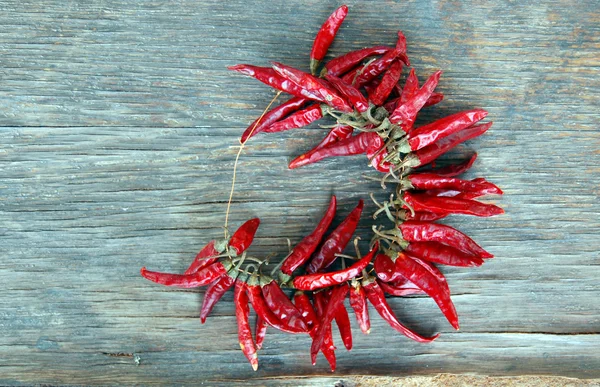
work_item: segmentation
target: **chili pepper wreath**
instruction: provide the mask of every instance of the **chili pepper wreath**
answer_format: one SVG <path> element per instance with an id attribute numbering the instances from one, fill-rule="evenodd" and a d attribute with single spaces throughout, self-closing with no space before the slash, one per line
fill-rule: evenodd
<path id="1" fill-rule="evenodd" d="M 501 208 L 474 200 L 483 195 L 502 194 L 500 188 L 482 178 L 467 180 L 456 177 L 472 166 L 477 154 L 458 164 L 435 169 L 433 162 L 457 145 L 485 133 L 493 123 L 478 123 L 487 116 L 486 110 L 476 109 L 459 112 L 422 126 L 414 127 L 417 115 L 423 107 L 434 105 L 443 100 L 443 94 L 434 92 L 442 72 L 436 71 L 420 86 L 415 70 L 411 69 L 404 83 L 400 82 L 403 68 L 410 65 L 406 52 L 406 38 L 398 31 L 396 47 L 376 46 L 353 51 L 329 61 L 318 71 L 328 49 L 348 12 L 346 5 L 338 8 L 325 22 L 316 36 L 310 56 L 310 74 L 274 61 L 270 68 L 243 64 L 230 67 L 233 71 L 250 76 L 278 90 L 287 94 L 293 98 L 262 114 L 242 135 L 239 157 L 245 143 L 254 135 L 284 131 L 305 126 L 325 117 L 333 118 L 335 123 L 322 141 L 312 149 L 294 159 L 288 168 L 298 168 L 332 156 L 367 155 L 370 166 L 382 173 L 381 184 L 385 190 L 389 184 L 394 187 L 388 201 L 380 203 L 371 196 L 378 208 L 373 217 L 386 216 L 391 226 L 374 226 L 369 252 L 362 256 L 355 239 L 356 257 L 342 254 L 356 230 L 363 208 L 362 200 L 335 229 L 325 236 L 336 213 L 336 196 L 332 197 L 326 212 L 311 234 L 303 238 L 268 276 L 265 272 L 266 260 L 253 257 L 246 252 L 252 242 L 260 222 L 258 218 L 249 220 L 230 235 L 226 231 L 224 240 L 211 241 L 199 252 L 184 274 L 164 273 L 140 269 L 144 278 L 163 285 L 187 288 L 207 286 L 200 314 L 202 324 L 223 294 L 233 287 L 240 348 L 255 371 L 258 367 L 258 352 L 262 347 L 268 327 L 295 334 L 308 334 L 312 339 L 310 355 L 313 364 L 321 351 L 334 372 L 336 364 L 332 327 L 333 320 L 339 329 L 342 342 L 349 351 L 352 347 L 352 335 L 349 315 L 344 303 L 347 297 L 362 333 L 370 333 L 369 304 L 393 329 L 415 341 L 428 343 L 440 336 L 425 337 L 403 325 L 386 301 L 386 296 L 428 295 L 435 301 L 453 328 L 459 329 L 458 317 L 445 276 L 436 268 L 436 264 L 464 267 L 479 266 L 493 256 L 466 235 L 452 227 L 434 222 L 451 214 L 462 214 L 486 217 L 504 213 Z M 251 306 L 256 313 L 256 325 L 251 327 L 249 316 Z M 341 268 L 332 271 L 335 261 L 341 261 Z"/>

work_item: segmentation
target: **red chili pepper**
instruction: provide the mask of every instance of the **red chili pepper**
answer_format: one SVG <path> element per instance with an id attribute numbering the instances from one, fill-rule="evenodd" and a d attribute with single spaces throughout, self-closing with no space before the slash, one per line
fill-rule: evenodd
<path id="1" fill-rule="evenodd" d="M 439 81 L 442 71 L 437 71 L 432 75 L 431 75 L 425 83 L 406 103 L 402 104 L 393 111 L 389 118 L 390 122 L 400 125 L 404 131 L 408 133 L 410 131 L 418 113 L 425 104 L 432 94 Z"/>
<path id="2" fill-rule="evenodd" d="M 262 131 L 266 133 L 273 133 L 285 131 L 306 126 L 324 117 L 324 109 L 327 109 L 326 105 L 323 105 L 316 103 L 295 112 L 283 119 L 274 123 Z"/>
<path id="3" fill-rule="evenodd" d="M 327 63 L 321 75 L 329 74 L 337 77 L 347 72 L 367 58 L 376 55 L 383 55 L 393 49 L 386 46 L 375 46 L 373 47 L 365 48 L 350 52 L 346 54 L 333 59 Z"/>
<path id="4" fill-rule="evenodd" d="M 280 75 L 274 70 L 272 68 L 255 66 L 247 64 L 240 64 L 228 67 L 228 69 L 246 75 L 250 76 L 274 88 L 298 97 L 305 98 L 316 101 L 325 102 L 322 96 L 308 91 L 285 78 Z"/>
<path id="5" fill-rule="evenodd" d="M 310 69 L 312 74 L 315 75 L 318 67 L 321 61 L 325 56 L 336 35 L 338 30 L 343 22 L 348 13 L 348 8 L 346 5 L 342 5 L 331 14 L 321 27 L 315 38 L 310 56 Z"/>
<path id="6" fill-rule="evenodd" d="M 492 204 L 481 203 L 477 201 L 450 197 L 431 196 L 424 194 L 414 194 L 410 192 L 404 192 L 403 197 L 404 201 L 415 211 L 423 211 L 446 214 L 450 213 L 472 215 L 480 217 L 488 217 L 503 214 L 505 210 Z"/>
<path id="7" fill-rule="evenodd" d="M 233 267 L 228 273 L 222 276 L 210 284 L 205 293 L 200 314 L 201 323 L 204 324 L 207 318 L 214 306 L 233 285 L 235 283 L 238 271 Z"/>
<path id="8" fill-rule="evenodd" d="M 393 280 L 397 280 L 399 276 L 399 273 L 395 273 L 394 261 L 392 259 L 389 255 L 381 253 L 382 254 L 378 254 L 374 262 L 374 269 L 377 274 L 377 276 L 381 281 L 390 282 Z"/>
<path id="9" fill-rule="evenodd" d="M 230 262 L 216 262 L 206 267 L 205 267 L 197 272 L 190 274 L 177 274 L 149 271 L 144 266 L 141 270 L 141 275 L 145 278 L 153 282 L 168 286 L 172 286 L 184 288 L 191 288 L 205 286 L 209 284 L 218 278 L 226 274 L 228 270 L 231 266 Z"/>
<path id="10" fill-rule="evenodd" d="M 431 162 L 457 145 L 463 142 L 481 135 L 487 131 L 492 126 L 492 122 L 476 125 L 453 134 L 421 149 L 415 152 L 409 153 L 407 157 L 403 160 L 402 165 L 406 167 L 416 167 L 427 164 Z"/>
<path id="11" fill-rule="evenodd" d="M 258 368 L 258 357 L 251 330 L 249 320 L 249 313 L 248 298 L 245 287 L 245 282 L 237 281 L 235 285 L 234 295 L 234 299 L 238 329 L 238 333 L 239 343 L 242 351 L 250 363 L 255 372 Z"/>
<path id="12" fill-rule="evenodd" d="M 294 303 L 296 307 L 300 312 L 303 319 L 306 323 L 308 327 L 312 329 L 317 322 L 317 316 L 312 305 L 308 296 L 302 291 L 296 291 L 294 295 Z"/>
<path id="13" fill-rule="evenodd" d="M 388 52 L 380 58 L 374 61 L 363 68 L 358 69 L 359 75 L 355 77 L 352 73 L 348 73 L 342 78 L 345 82 L 350 83 L 358 87 L 362 87 L 370 81 L 374 79 L 386 70 L 387 70 L 394 60 L 395 61 L 399 56 L 400 54 L 396 49 Z"/>
<path id="14" fill-rule="evenodd" d="M 207 266 L 212 264 L 217 261 L 216 256 L 220 254 L 215 248 L 215 240 L 211 240 L 204 248 L 202 248 L 188 268 L 183 274 L 192 274 Z M 209 258 L 214 257 L 216 258 Z"/>
<path id="15" fill-rule="evenodd" d="M 333 342 L 332 327 L 330 322 L 325 328 L 325 335 L 321 349 L 321 350 L 329 363 L 331 371 L 334 372 L 336 368 L 336 359 L 335 352 L 336 348 Z M 314 340 L 317 336 L 319 328 L 319 321 L 325 312 L 327 300 L 325 298 L 325 292 L 313 293 L 315 311 L 317 316 L 316 324 L 310 332 L 310 337 Z"/>
<path id="16" fill-rule="evenodd" d="M 403 220 L 427 221 L 429 222 L 437 220 L 444 218 L 450 214 L 448 213 L 440 213 L 438 214 L 429 212 L 421 211 L 414 211 L 414 214 L 407 210 L 400 210 L 399 218 Z"/>
<path id="17" fill-rule="evenodd" d="M 495 185 L 484 180 L 472 181 L 449 177 L 428 172 L 409 174 L 402 182 L 403 188 L 407 189 L 428 190 L 450 190 L 462 192 L 480 192 L 492 194 L 502 194 L 500 188 Z M 443 195 L 446 196 L 455 196 L 453 195 Z"/>
<path id="18" fill-rule="evenodd" d="M 382 290 L 386 293 L 391 295 L 396 296 L 402 297 L 412 295 L 425 295 L 426 293 L 415 285 L 409 281 L 405 280 L 401 280 L 397 282 L 388 283 L 378 280 L 377 281 Z"/>
<path id="19" fill-rule="evenodd" d="M 473 153 L 470 158 L 458 164 L 450 165 L 430 171 L 431 172 L 441 176 L 450 177 L 455 177 L 469 170 L 477 158 L 477 153 Z"/>
<path id="20" fill-rule="evenodd" d="M 262 289 L 262 293 L 268 307 L 280 321 L 284 321 L 288 325 L 299 331 L 307 332 L 308 328 L 300 313 L 280 287 L 277 282 L 270 278 L 262 276 L 260 281 Z"/>
<path id="21" fill-rule="evenodd" d="M 444 98 L 444 94 L 436 92 L 434 92 L 428 99 L 425 104 L 424 107 L 432 106 L 437 104 L 441 102 Z"/>
<path id="22" fill-rule="evenodd" d="M 366 295 L 364 290 L 358 281 L 354 281 L 351 287 L 350 292 L 350 305 L 354 311 L 356 316 L 357 321 L 361 330 L 365 334 L 370 334 L 370 321 L 367 302 L 366 299 Z"/>
<path id="23" fill-rule="evenodd" d="M 381 78 L 375 78 L 361 86 L 365 89 L 365 90 L 368 96 L 373 94 L 381 82 Z M 395 63 L 397 61 L 395 61 L 391 63 Z"/>
<path id="24" fill-rule="evenodd" d="M 380 315 L 392 328 L 413 340 L 418 342 L 427 343 L 432 341 L 439 337 L 439 333 L 432 337 L 424 337 L 406 327 L 399 322 L 385 298 L 385 294 L 373 277 L 372 279 L 364 279 L 362 284 L 368 299 Z"/>
<path id="25" fill-rule="evenodd" d="M 400 78 L 403 66 L 402 62 L 396 59 L 391 65 L 384 75 L 381 81 L 373 93 L 369 93 L 369 100 L 377 106 L 381 106 L 388 98 Z"/>
<path id="26" fill-rule="evenodd" d="M 370 165 L 378 171 L 385 173 L 389 172 L 392 165 L 390 162 L 384 161 L 388 154 L 386 149 L 381 150 L 385 145 L 384 140 L 378 135 L 376 136 L 371 136 L 369 145 L 366 152 L 368 158 L 371 160 Z"/>
<path id="27" fill-rule="evenodd" d="M 413 98 L 414 94 L 419 90 L 419 83 L 418 78 L 415 72 L 414 68 L 410 70 L 410 71 L 405 83 L 404 87 L 401 91 L 400 98 L 400 104 L 404 104 Z"/>
<path id="28" fill-rule="evenodd" d="M 311 274 L 328 267 L 334 262 L 336 258 L 335 254 L 341 253 L 350 240 L 358 224 L 363 208 L 364 204 L 361 198 L 358 204 L 344 220 L 327 238 L 323 243 L 319 251 L 314 255 L 307 268 L 307 272 Z"/>
<path id="29" fill-rule="evenodd" d="M 318 246 L 324 234 L 330 225 L 335 215 L 337 204 L 336 197 L 333 195 L 327 210 L 317 226 L 310 235 L 306 236 L 299 244 L 295 246 L 291 253 L 285 260 L 282 265 L 281 270 L 286 275 L 291 276 L 293 272 L 307 261 Z"/>
<path id="30" fill-rule="evenodd" d="M 493 258 L 493 255 L 486 251 L 470 238 L 461 232 L 449 226 L 440 224 L 415 221 L 406 221 L 398 226 L 401 232 L 403 239 L 409 242 L 420 242 L 435 241 L 450 246 L 467 253 L 471 253 L 482 258 Z"/>
<path id="31" fill-rule="evenodd" d="M 245 251 L 251 244 L 254 238 L 256 231 L 260 224 L 260 218 L 254 218 L 247 221 L 239 227 L 236 231 L 231 237 L 229 241 L 229 247 L 233 248 L 238 255 Z"/>
<path id="32" fill-rule="evenodd" d="M 288 169 L 294 169 L 304 165 L 310 164 L 310 160 L 314 153 L 316 153 L 319 149 L 324 148 L 343 139 L 350 138 L 352 135 L 354 129 L 350 126 L 346 126 L 338 125 L 333 128 L 330 131 L 327 135 L 319 144 L 309 151 L 299 156 L 289 163 Z"/>
<path id="33" fill-rule="evenodd" d="M 267 322 L 259 316 L 257 316 L 256 321 L 255 329 L 256 345 L 256 349 L 259 350 L 261 349 L 265 339 L 268 326 Z"/>
<path id="34" fill-rule="evenodd" d="M 277 62 L 272 62 L 273 69 L 282 77 L 292 82 L 302 89 L 307 91 L 310 94 L 314 94 L 321 97 L 321 101 L 337 110 L 349 113 L 353 112 L 353 109 L 347 101 L 343 98 L 332 88 L 327 85 L 322 81 L 314 76 L 297 69 L 282 64 Z"/>
<path id="35" fill-rule="evenodd" d="M 450 246 L 437 242 L 429 241 L 431 242 L 412 242 L 403 250 L 408 254 L 426 261 L 446 265 L 453 266 L 466 267 L 481 266 L 484 262 L 482 258 L 472 254 L 464 252 Z"/>
<path id="36" fill-rule="evenodd" d="M 358 276 L 368 265 L 373 258 L 379 247 L 377 243 L 370 252 L 358 261 L 348 268 L 332 272 L 311 274 L 295 277 L 293 281 L 294 287 L 300 290 L 315 290 L 340 284 Z M 338 244 L 335 248 L 341 252 L 347 243 L 347 242 L 342 246 Z M 353 229 L 349 236 L 342 236 L 349 239 L 354 231 Z M 329 259 L 323 261 L 326 263 L 333 260 Z M 309 271 L 311 270 L 309 266 Z"/>
<path id="37" fill-rule="evenodd" d="M 369 104 L 367 100 L 358 89 L 339 78 L 329 74 L 325 75 L 325 79 L 331 83 L 360 113 L 366 112 L 369 108 Z"/>
<path id="38" fill-rule="evenodd" d="M 350 351 L 353 345 L 353 341 L 350 321 L 348 313 L 342 301 L 335 313 L 335 320 L 339 330 L 342 341 L 347 350 Z"/>
<path id="39" fill-rule="evenodd" d="M 302 97 L 294 97 L 286 102 L 274 108 L 260 118 L 260 117 L 251 124 L 244 132 L 241 138 L 241 142 L 244 143 L 251 137 L 259 133 L 263 132 L 273 124 L 279 121 L 290 114 L 300 109 L 308 100 Z"/>
<path id="40" fill-rule="evenodd" d="M 473 109 L 456 113 L 410 131 L 408 138 L 399 144 L 399 150 L 404 153 L 415 151 L 433 143 L 443 138 L 467 128 L 486 117 L 488 113 L 482 109 Z"/>
<path id="41" fill-rule="evenodd" d="M 310 352 L 313 365 L 316 364 L 316 358 L 317 354 L 323 345 L 324 343 L 327 330 L 327 327 L 331 327 L 331 323 L 335 316 L 339 306 L 342 305 L 345 298 L 348 292 L 348 285 L 342 285 L 334 288 L 323 313 L 320 317 L 318 324 L 318 328 L 312 343 Z"/>

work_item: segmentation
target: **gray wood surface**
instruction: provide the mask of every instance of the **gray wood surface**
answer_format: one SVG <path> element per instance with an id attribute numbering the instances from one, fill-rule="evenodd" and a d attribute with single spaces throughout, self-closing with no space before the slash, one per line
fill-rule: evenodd
<path id="1" fill-rule="evenodd" d="M 587 378 L 600 377 L 599 190 L 600 14 L 597 1 L 456 1 L 350 2 L 350 13 L 331 51 L 332 56 L 372 44 L 393 44 L 399 27 L 408 37 L 410 58 L 421 79 L 439 67 L 445 71 L 440 86 L 447 100 L 423 116 L 424 122 L 471 106 L 488 109 L 495 124 L 488 134 L 467 144 L 481 154 L 469 176 L 484 176 L 504 188 L 506 196 L 493 199 L 507 214 L 493 219 L 449 218 L 446 222 L 465 231 L 497 256 L 479 269 L 445 269 L 461 321 L 461 330 L 454 333 L 430 298 L 395 299 L 390 301 L 403 320 L 424 334 L 442 332 L 440 340 L 426 346 L 397 335 L 375 316 L 371 336 L 357 335 L 352 353 L 339 349 L 338 371 L 332 377 L 322 357 L 314 368 L 308 359 L 309 338 L 269 332 L 256 374 L 239 351 L 230 293 L 202 327 L 197 317 L 203 291 L 167 289 L 141 279 L 139 267 L 181 272 L 201 245 L 221 235 L 238 135 L 267 105 L 274 93 L 259 83 L 227 71 L 226 66 L 238 63 L 265 65 L 272 59 L 306 69 L 313 35 L 337 3 L 318 1 L 255 2 L 239 1 L 0 1 L 0 384 L 161 384 L 246 382 L 279 385 L 330 384 L 354 374 L 399 376 L 456 373 L 503 375 L 545 374 Z M 315 126 L 289 133 L 256 137 L 242 155 L 231 217 L 233 227 L 255 215 L 263 220 L 252 254 L 287 253 L 286 237 L 295 243 L 315 225 L 332 192 L 340 198 L 342 213 L 370 192 L 385 196 L 375 183 L 364 181 L 365 158 L 333 160 L 290 172 L 286 162 L 319 141 L 325 130 Z M 367 239 L 372 222 L 365 214 L 358 234 Z"/>

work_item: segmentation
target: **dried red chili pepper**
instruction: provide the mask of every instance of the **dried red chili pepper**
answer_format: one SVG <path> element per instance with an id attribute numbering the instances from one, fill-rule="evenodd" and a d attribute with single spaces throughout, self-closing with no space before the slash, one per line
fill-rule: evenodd
<path id="1" fill-rule="evenodd" d="M 307 332 L 308 328 L 300 313 L 280 287 L 278 283 L 271 278 L 263 276 L 260 279 L 262 289 L 262 293 L 268 307 L 280 321 L 285 321 L 286 324 L 300 331 Z"/>
<path id="2" fill-rule="evenodd" d="M 403 66 L 402 62 L 398 60 L 391 63 L 389 69 L 385 73 L 381 81 L 373 93 L 369 93 L 369 100 L 377 106 L 381 106 L 388 98 L 400 78 Z"/>
<path id="3" fill-rule="evenodd" d="M 323 217 L 311 234 L 305 237 L 299 244 L 295 246 L 291 253 L 285 260 L 282 265 L 281 270 L 285 275 L 291 276 L 294 270 L 295 270 L 302 265 L 309 259 L 311 254 L 315 251 L 323 236 L 330 225 L 336 213 L 337 203 L 336 197 L 333 195 L 330 201 L 330 203 Z M 289 279 L 288 277 L 285 282 Z"/>
<path id="4" fill-rule="evenodd" d="M 177 274 L 149 271 L 144 266 L 141 270 L 141 275 L 145 278 L 153 282 L 168 286 L 172 286 L 184 288 L 189 288 L 205 286 L 209 284 L 218 278 L 226 274 L 231 267 L 230 261 L 226 261 L 222 262 L 216 262 L 192 274 Z"/>
<path id="5" fill-rule="evenodd" d="M 400 95 L 400 101 L 399 99 L 400 104 L 404 104 L 413 98 L 414 94 L 419 90 L 419 83 L 418 78 L 414 69 L 411 69 L 405 83 Z"/>
<path id="6" fill-rule="evenodd" d="M 353 281 L 349 293 L 350 294 L 349 299 L 350 305 L 354 311 L 358 323 L 361 330 L 364 334 L 370 334 L 370 322 L 367 302 L 365 292 L 361 285 L 359 281 Z"/>
<path id="7" fill-rule="evenodd" d="M 437 71 L 432 75 L 431 75 L 422 87 L 406 102 L 395 109 L 389 118 L 390 122 L 400 125 L 403 130 L 408 133 L 410 131 L 418 113 L 425 104 L 432 94 L 439 81 L 442 71 Z"/>
<path id="8" fill-rule="evenodd" d="M 352 349 L 353 343 L 352 333 L 350 321 L 348 313 L 342 300 L 342 302 L 336 310 L 334 318 L 338 327 L 342 341 L 347 350 L 349 351 Z"/>
<path id="9" fill-rule="evenodd" d="M 201 323 L 204 324 L 208 316 L 216 304 L 228 290 L 232 287 L 236 280 L 238 272 L 236 268 L 231 268 L 228 273 L 222 276 L 210 284 L 205 293 L 200 314 Z"/>
<path id="10" fill-rule="evenodd" d="M 249 314 L 248 297 L 246 291 L 246 287 L 244 281 L 236 281 L 234 292 L 234 299 L 238 329 L 238 335 L 240 347 L 242 351 L 250 363 L 255 372 L 258 368 L 258 357 L 251 330 L 249 320 Z"/>
<path id="11" fill-rule="evenodd" d="M 412 212 L 407 210 L 402 209 L 398 211 L 398 215 L 399 219 L 404 220 L 426 221 L 429 222 L 437 220 L 444 218 L 450 214 L 448 213 L 437 213 L 439 214 L 429 212 L 421 211 L 416 211 Z"/>
<path id="12" fill-rule="evenodd" d="M 416 211 L 423 211 L 446 214 L 450 213 L 470 215 L 481 217 L 488 217 L 503 214 L 505 210 L 492 204 L 482 203 L 474 200 L 451 197 L 430 196 L 425 194 L 416 194 L 409 192 L 404 192 L 403 198 L 407 205 Z"/>
<path id="13" fill-rule="evenodd" d="M 393 49 L 386 46 L 375 46 L 373 47 L 365 48 L 350 52 L 346 54 L 333 59 L 326 64 L 321 74 L 322 77 L 326 74 L 332 75 L 337 77 L 347 72 L 367 58 L 376 55 L 383 55 Z"/>
<path id="14" fill-rule="evenodd" d="M 334 372 L 336 367 L 336 361 L 335 352 L 336 348 L 333 342 L 332 327 L 330 322 L 325 328 L 325 335 L 321 349 L 321 350 L 329 363 L 331 371 Z M 309 334 L 313 340 L 316 338 L 320 326 L 319 322 L 321 318 L 325 313 L 327 301 L 325 297 L 325 292 L 320 292 L 316 293 L 313 293 L 314 306 L 317 317 L 317 322 Z"/>
<path id="15" fill-rule="evenodd" d="M 358 224 L 363 208 L 364 204 L 361 198 L 358 204 L 344 220 L 326 239 L 319 250 L 314 256 L 307 267 L 307 273 L 311 274 L 328 267 L 334 262 L 336 258 L 335 254 L 341 253 L 350 240 Z"/>
<path id="16" fill-rule="evenodd" d="M 431 242 L 412 242 L 403 250 L 411 256 L 419 258 L 429 262 L 452 266 L 467 267 L 480 266 L 484 263 L 483 259 L 473 254 L 464 252 L 438 242 L 429 241 Z"/>
<path id="17" fill-rule="evenodd" d="M 203 248 L 200 251 L 195 257 L 193 261 L 188 268 L 183 274 L 190 274 L 194 273 L 207 266 L 212 264 L 217 261 L 216 257 L 220 252 L 216 250 L 215 246 L 215 242 L 216 241 L 212 240 Z"/>
<path id="18" fill-rule="evenodd" d="M 388 153 L 386 149 L 382 149 L 385 145 L 384 139 L 378 135 L 370 137 L 370 142 L 367 148 L 366 154 L 370 161 L 370 165 L 378 171 L 385 173 L 389 172 L 392 165 L 390 162 L 385 161 L 386 156 L 387 158 Z"/>
<path id="19" fill-rule="evenodd" d="M 346 156 L 362 154 L 366 152 L 374 138 L 379 136 L 374 132 L 361 132 L 358 135 L 340 140 L 327 146 L 311 151 L 312 153 L 306 155 L 307 157 L 295 159 L 293 163 L 290 163 L 289 168 L 293 169 L 302 166 L 314 163 L 326 158 L 338 156 Z"/>
<path id="20" fill-rule="evenodd" d="M 439 168 L 430 171 L 428 172 L 434 173 L 441 176 L 450 177 L 455 177 L 469 170 L 477 158 L 477 154 L 475 151 L 470 158 L 458 164 L 454 164 Z"/>
<path id="21" fill-rule="evenodd" d="M 339 78 L 329 74 L 324 77 L 328 81 L 355 107 L 358 112 L 362 113 L 366 112 L 369 108 L 369 104 L 367 100 L 358 89 Z"/>
<path id="22" fill-rule="evenodd" d="M 320 119 L 324 116 L 324 112 L 327 108 L 327 106 L 316 103 L 295 112 L 283 119 L 274 123 L 262 131 L 268 133 L 273 133 L 285 131 L 306 126 Z"/>
<path id="23" fill-rule="evenodd" d="M 435 92 L 431 94 L 431 95 L 428 99 L 424 105 L 424 107 L 427 107 L 435 105 L 441 102 L 444 98 L 444 94 L 437 92 Z"/>
<path id="24" fill-rule="evenodd" d="M 260 224 L 260 218 L 254 218 L 247 221 L 239 227 L 236 231 L 231 237 L 229 241 L 229 247 L 233 248 L 236 254 L 238 255 L 245 251 L 252 243 L 257 230 Z"/>
<path id="25" fill-rule="evenodd" d="M 384 292 L 391 295 L 396 296 L 402 297 L 412 295 L 426 295 L 426 293 L 415 285 L 410 282 L 406 280 L 402 280 L 395 282 L 387 283 L 378 279 L 378 284 Z"/>
<path id="26" fill-rule="evenodd" d="M 348 292 L 348 285 L 341 285 L 333 288 L 332 293 L 324 310 L 318 321 L 318 328 L 312 343 L 310 352 L 313 365 L 316 364 L 316 358 L 317 354 L 323 345 L 324 343 L 327 330 L 327 327 L 331 327 L 331 323 L 334 318 L 339 306 L 342 305 L 345 298 Z"/>
<path id="27" fill-rule="evenodd" d="M 396 49 L 388 52 L 380 58 L 365 66 L 364 69 L 358 69 L 358 76 L 352 75 L 352 73 L 348 73 L 342 78 L 345 82 L 350 83 L 358 87 L 362 87 L 388 69 L 391 64 L 399 57 L 400 54 Z"/>
<path id="28" fill-rule="evenodd" d="M 257 134 L 263 132 L 273 124 L 279 121 L 294 112 L 298 110 L 307 103 L 308 99 L 301 97 L 294 97 L 286 102 L 274 108 L 260 118 L 260 117 L 251 124 L 244 132 L 241 138 L 241 142 L 245 143 L 248 139 Z"/>
<path id="29" fill-rule="evenodd" d="M 493 184 L 484 180 L 472 181 L 439 175 L 435 173 L 423 172 L 421 173 L 414 173 L 407 176 L 401 183 L 404 189 L 429 190 L 452 190 L 460 192 L 480 192 L 484 194 L 503 194 L 500 188 Z M 454 195 L 443 195 L 446 196 L 456 196 Z"/>
<path id="30" fill-rule="evenodd" d="M 315 153 L 320 149 L 324 148 L 343 139 L 351 138 L 354 129 L 350 126 L 340 125 L 336 125 L 317 146 L 305 153 L 297 157 L 289 163 L 288 168 L 290 169 L 294 169 L 304 165 L 310 164 L 310 160 L 314 153 Z"/>
<path id="31" fill-rule="evenodd" d="M 367 297 L 370 302 L 375 308 L 380 315 L 392 328 L 413 340 L 424 343 L 428 343 L 440 336 L 437 334 L 432 337 L 424 337 L 406 327 L 399 322 L 385 298 L 385 294 L 373 277 L 368 279 L 363 279 L 362 285 L 365 291 Z"/>
<path id="32" fill-rule="evenodd" d="M 467 253 L 471 253 L 482 258 L 493 258 L 493 255 L 486 251 L 470 238 L 461 232 L 449 226 L 440 224 L 426 222 L 412 221 L 407 221 L 397 226 L 401 232 L 403 239 L 409 242 L 420 242 L 435 241 L 450 246 Z"/>
<path id="33" fill-rule="evenodd" d="M 265 339 L 268 326 L 267 322 L 259 316 L 257 316 L 255 325 L 256 349 L 259 350 L 261 349 Z"/>
<path id="34" fill-rule="evenodd" d="M 292 82 L 302 89 L 307 91 L 310 94 L 321 96 L 321 101 L 337 110 L 349 113 L 353 112 L 353 109 L 347 101 L 338 94 L 336 90 L 326 85 L 324 82 L 312 75 L 301 71 L 292 67 L 276 62 L 272 62 L 272 68 L 282 77 Z"/>
<path id="35" fill-rule="evenodd" d="M 376 243 L 372 250 L 365 256 L 348 268 L 336 271 L 324 273 L 317 273 L 300 276 L 294 278 L 293 283 L 294 287 L 300 290 L 315 290 L 340 284 L 358 276 L 367 266 L 371 261 L 378 250 L 379 245 Z M 338 244 L 332 248 L 341 252 L 347 243 L 347 241 L 344 245 Z M 327 257 L 323 262 L 324 262 L 323 268 L 327 267 L 326 263 L 333 260 Z M 340 237 L 342 238 L 350 238 L 355 229 L 352 229 L 352 232 L 348 235 Z M 309 265 L 309 272 L 312 270 Z M 357 213 L 362 210 L 362 205 L 361 208 Z"/>
<path id="36" fill-rule="evenodd" d="M 317 34 L 313 43 L 313 46 L 310 55 L 310 71 L 314 76 L 320 63 L 325 56 L 336 35 L 338 30 L 343 22 L 348 13 L 348 8 L 346 5 L 342 5 L 331 14 L 323 24 Z"/>

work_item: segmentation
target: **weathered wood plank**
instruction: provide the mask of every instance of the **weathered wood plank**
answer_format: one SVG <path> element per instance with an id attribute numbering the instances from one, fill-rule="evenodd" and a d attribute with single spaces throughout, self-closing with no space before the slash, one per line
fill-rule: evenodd
<path id="1" fill-rule="evenodd" d="M 316 385 L 333 382 L 321 357 L 315 368 L 308 362 L 308 339 L 269 332 L 259 371 L 253 374 L 238 349 L 230 294 L 203 327 L 197 320 L 201 292 L 164 289 L 140 279 L 139 268 L 181 271 L 204 242 L 221 235 L 237 139 L 243 128 L 259 114 L 274 94 L 258 83 L 228 72 L 225 66 L 241 62 L 264 64 L 275 59 L 304 68 L 314 33 L 334 5 L 315 1 L 274 3 L 220 2 L 57 2 L 3 1 L 0 16 L 0 247 L 0 302 L 0 384 L 174 384 L 203 381 L 213 384 L 247 381 L 275 385 Z M 351 13 L 331 51 L 336 54 L 375 43 L 393 44 L 395 31 L 401 27 L 408 37 L 410 58 L 422 79 L 438 67 L 445 70 L 440 87 L 448 99 L 425 114 L 424 121 L 473 106 L 487 108 L 495 124 L 489 134 L 467 144 L 481 155 L 469 176 L 485 176 L 505 189 L 505 197 L 492 199 L 508 213 L 495 219 L 450 218 L 447 222 L 461 228 L 498 257 L 477 270 L 445 269 L 461 319 L 461 331 L 453 332 L 430 299 L 414 298 L 390 301 L 406 323 L 424 333 L 443 332 L 441 339 L 432 345 L 418 345 L 393 334 L 376 318 L 371 336 L 358 336 L 352 353 L 339 352 L 338 376 L 368 374 L 403 376 L 444 372 L 501 375 L 543 374 L 590 378 L 600 377 L 599 223 L 599 189 L 600 15 L 594 2 L 416 2 L 374 2 L 351 2 Z M 254 215 L 263 219 L 253 254 L 287 253 L 286 237 L 295 242 L 310 231 L 334 192 L 345 212 L 369 192 L 385 197 L 378 185 L 364 180 L 365 159 L 332 160 L 294 171 L 286 170 L 287 161 L 319 140 L 324 131 L 316 126 L 291 133 L 258 137 L 249 144 L 241 160 L 230 224 L 235 225 Z M 372 221 L 365 214 L 358 233 L 367 241 Z"/>

